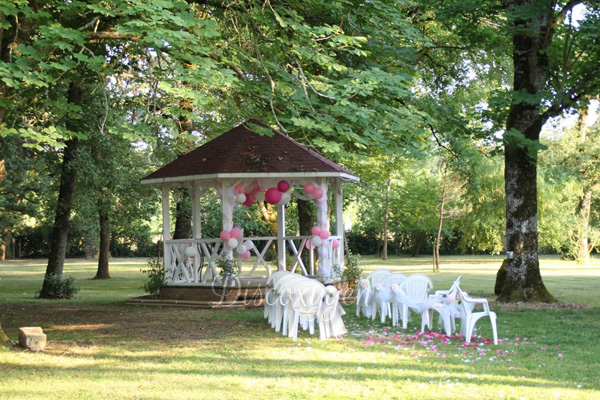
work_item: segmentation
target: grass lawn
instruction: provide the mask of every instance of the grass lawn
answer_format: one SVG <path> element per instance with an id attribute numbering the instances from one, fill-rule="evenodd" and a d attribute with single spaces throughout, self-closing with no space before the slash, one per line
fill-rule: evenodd
<path id="1" fill-rule="evenodd" d="M 124 299 L 144 294 L 140 288 L 146 276 L 139 271 L 147 266 L 144 259 L 114 259 L 111 264 L 111 280 L 94 282 L 95 263 L 69 259 L 64 275 L 76 277 L 81 288 L 77 299 L 68 301 L 35 300 L 34 293 L 40 289 L 46 260 L 0 262 L 0 321 L 7 335 L 16 342 L 18 327 L 40 325 L 48 336 L 47 350 L 41 354 L 0 347 L 0 399 L 308 399 L 312 398 L 437 399 L 600 399 L 600 298 L 600 260 L 584 266 L 551 257 L 542 259 L 542 276 L 551 293 L 565 304 L 551 307 L 491 306 L 498 314 L 499 345 L 488 344 L 486 338 L 490 336 L 489 321 L 483 320 L 478 323 L 480 337 L 469 346 L 457 337 L 448 338 L 438 333 L 416 334 L 421 322 L 415 317 L 406 331 L 354 316 L 354 306 L 348 306 L 345 321 L 349 333 L 345 338 L 322 341 L 302 331 L 295 343 L 271 330 L 262 316 L 262 309 L 217 311 L 163 308 L 124 305 Z M 447 288 L 458 275 L 463 275 L 461 286 L 471 294 L 492 298 L 494 279 L 502 258 L 490 256 L 442 257 L 441 273 L 432 274 L 431 258 L 392 258 L 384 262 L 369 256 L 360 259 L 365 272 L 382 267 L 407 273 L 424 272 L 431 276 L 436 288 Z"/>

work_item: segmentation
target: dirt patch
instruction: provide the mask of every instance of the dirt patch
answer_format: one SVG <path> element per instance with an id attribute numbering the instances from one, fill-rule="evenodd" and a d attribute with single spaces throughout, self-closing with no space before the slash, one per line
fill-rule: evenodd
<path id="1" fill-rule="evenodd" d="M 492 302 L 491 305 L 492 308 L 497 308 L 506 311 L 512 311 L 522 309 L 547 310 L 583 310 L 591 308 L 586 305 L 571 303 L 560 302 L 554 303 L 528 302 L 503 303 L 497 302 Z"/>

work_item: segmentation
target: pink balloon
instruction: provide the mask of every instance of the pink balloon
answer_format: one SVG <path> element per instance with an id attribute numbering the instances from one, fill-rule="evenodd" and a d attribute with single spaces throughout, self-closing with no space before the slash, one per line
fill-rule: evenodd
<path id="1" fill-rule="evenodd" d="M 319 187 L 315 187 L 312 193 L 315 199 L 321 199 L 323 196 L 323 190 Z"/>
<path id="2" fill-rule="evenodd" d="M 332 241 L 332 245 L 333 249 L 334 249 L 338 248 L 340 244 L 338 240 L 337 239 L 333 239 Z"/>
<path id="3" fill-rule="evenodd" d="M 286 192 L 289 190 L 290 186 L 289 182 L 283 180 L 278 183 L 277 187 L 280 192 Z"/>
<path id="4" fill-rule="evenodd" d="M 256 200 L 255 194 L 254 194 L 250 192 L 246 194 L 246 200 L 242 204 L 246 206 L 249 206 L 253 204 Z"/>
<path id="5" fill-rule="evenodd" d="M 315 190 L 315 186 L 309 183 L 307 184 L 305 184 L 303 188 L 305 192 L 305 193 L 310 194 Z"/>
<path id="6" fill-rule="evenodd" d="M 233 238 L 237 239 L 241 238 L 242 232 L 240 228 L 238 227 L 234 227 L 230 232 L 230 237 Z"/>
<path id="7" fill-rule="evenodd" d="M 230 232 L 226 230 L 222 230 L 220 233 L 220 238 L 224 241 L 228 241 L 231 237 Z"/>
<path id="8" fill-rule="evenodd" d="M 244 185 L 240 184 L 236 184 L 234 188 L 234 194 L 240 194 L 244 192 Z"/>
<path id="9" fill-rule="evenodd" d="M 321 233 L 321 229 L 317 226 L 314 226 L 311 230 L 312 235 L 317 236 Z"/>
<path id="10" fill-rule="evenodd" d="M 320 238 L 324 240 L 330 237 L 330 232 L 327 230 L 323 229 L 323 231 L 322 229 L 318 235 Z"/>
<path id="11" fill-rule="evenodd" d="M 271 188 L 266 191 L 265 196 L 266 201 L 270 203 L 271 204 L 277 204 L 281 200 L 282 194 L 277 188 Z"/>
<path id="12" fill-rule="evenodd" d="M 309 240 L 307 240 L 305 244 L 306 248 L 309 249 L 310 249 L 311 241 Z"/>
<path id="13" fill-rule="evenodd" d="M 250 251 L 248 249 L 247 251 L 239 256 L 243 259 L 249 259 L 251 255 Z"/>

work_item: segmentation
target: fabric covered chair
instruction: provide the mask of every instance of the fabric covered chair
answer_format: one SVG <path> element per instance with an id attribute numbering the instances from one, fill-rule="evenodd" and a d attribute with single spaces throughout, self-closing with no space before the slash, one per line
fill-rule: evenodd
<path id="1" fill-rule="evenodd" d="M 458 298 L 458 290 L 461 277 L 459 276 L 453 283 L 449 290 L 438 290 L 433 294 L 429 296 L 428 303 L 428 320 L 431 324 L 433 320 L 433 314 L 435 310 L 439 315 L 439 321 L 443 323 L 445 334 L 451 336 L 452 332 L 456 329 L 455 318 L 460 317 L 460 310 L 457 302 Z"/>
<path id="2" fill-rule="evenodd" d="M 286 275 L 280 278 L 274 286 L 275 299 L 276 301 L 274 307 L 274 316 L 271 325 L 277 333 L 283 328 L 283 335 L 287 329 L 288 309 L 289 297 L 289 288 L 294 282 L 305 280 L 309 280 L 309 278 L 296 274 L 289 274 L 291 275 Z"/>
<path id="3" fill-rule="evenodd" d="M 270 315 L 271 316 L 274 309 L 275 301 L 274 285 L 282 276 L 293 274 L 289 271 L 285 270 L 278 270 L 270 275 L 267 281 L 265 288 L 264 313 L 264 318 L 269 320 L 270 323 L 271 321 Z"/>
<path id="4" fill-rule="evenodd" d="M 393 272 L 387 269 L 379 269 L 370 273 L 367 277 L 371 284 L 371 288 L 374 289 L 375 285 L 381 282 L 388 276 Z M 370 317 L 374 320 L 376 318 L 377 310 L 377 303 L 375 297 L 372 297 L 370 304 L 371 309 L 370 313 Z"/>
<path id="5" fill-rule="evenodd" d="M 490 310 L 487 299 L 483 298 L 472 298 L 458 287 L 458 295 L 460 299 L 461 311 L 461 334 L 465 339 L 466 343 L 470 343 L 475 325 L 480 318 L 489 317 L 490 319 L 493 335 L 493 344 L 498 345 L 497 324 L 496 325 L 497 318 L 496 313 Z M 479 305 L 483 309 L 480 311 L 474 311 Z"/>
<path id="6" fill-rule="evenodd" d="M 358 281 L 357 285 L 358 289 L 356 300 L 356 316 L 360 317 L 361 314 L 370 319 L 371 313 L 371 302 L 373 298 L 373 291 L 369 280 L 365 278 Z"/>
<path id="7" fill-rule="evenodd" d="M 339 303 L 339 293 L 338 289 L 331 285 L 325 287 L 326 292 L 321 311 L 319 330 L 321 339 L 332 337 L 339 337 L 345 335 L 347 331 L 343 322 L 342 317 L 345 313 L 345 312 Z"/>
<path id="8" fill-rule="evenodd" d="M 314 334 L 314 320 L 318 318 L 321 339 L 326 339 L 326 329 L 323 322 L 321 310 L 323 306 L 323 302 L 326 292 L 324 285 L 316 280 L 310 279 L 305 279 L 297 282 L 290 285 L 288 306 L 289 310 L 289 324 L 288 335 L 293 341 L 297 340 L 298 329 L 302 316 L 306 320 L 308 329 L 310 334 Z"/>

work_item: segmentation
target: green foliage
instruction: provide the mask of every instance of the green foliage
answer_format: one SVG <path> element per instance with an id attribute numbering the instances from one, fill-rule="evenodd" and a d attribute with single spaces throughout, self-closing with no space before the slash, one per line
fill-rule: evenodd
<path id="1" fill-rule="evenodd" d="M 148 269 L 142 269 L 141 272 L 147 275 L 147 279 L 141 287 L 144 291 L 152 296 L 152 298 L 159 298 L 161 289 L 165 286 L 164 279 L 164 270 L 163 263 L 160 257 L 156 256 L 158 257 L 148 259 Z"/>
<path id="2" fill-rule="evenodd" d="M 217 261 L 217 268 L 219 269 L 219 273 L 222 278 L 226 280 L 230 278 L 235 275 L 235 266 L 234 259 L 223 254 Z"/>
<path id="3" fill-rule="evenodd" d="M 46 276 L 44 280 L 46 285 L 48 289 L 46 298 L 57 299 L 70 299 L 74 298 L 79 291 L 79 287 L 75 279 L 72 275 L 64 279 L 62 275 L 49 274 L 51 275 Z"/>
<path id="4" fill-rule="evenodd" d="M 360 254 L 353 254 L 349 253 L 351 254 L 347 254 L 349 261 L 346 265 L 342 273 L 342 277 L 348 284 L 348 288 L 352 289 L 356 288 L 358 281 L 362 278 L 363 270 L 360 265 Z"/>

